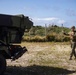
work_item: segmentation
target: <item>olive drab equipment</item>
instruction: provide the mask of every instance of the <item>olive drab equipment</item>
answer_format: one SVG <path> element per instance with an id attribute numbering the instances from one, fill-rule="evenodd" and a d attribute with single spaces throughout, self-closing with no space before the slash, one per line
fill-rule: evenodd
<path id="1" fill-rule="evenodd" d="M 23 14 L 19 15 L 12 15 L 0 14 L 0 75 L 2 75 L 4 72 L 6 68 L 6 59 L 16 60 L 17 59 L 23 55 L 27 50 L 26 47 L 22 47 L 19 45 L 14 45 L 18 43 L 18 44 L 21 43 L 22 39 L 22 35 L 23 36 L 25 31 L 29 31 L 32 26 L 33 26 L 33 22 L 30 20 L 28 16 L 24 16 Z"/>

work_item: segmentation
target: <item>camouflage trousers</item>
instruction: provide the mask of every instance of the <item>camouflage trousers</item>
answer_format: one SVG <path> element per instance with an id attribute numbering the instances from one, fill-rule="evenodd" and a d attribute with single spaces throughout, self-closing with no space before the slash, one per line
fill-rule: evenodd
<path id="1" fill-rule="evenodd" d="M 76 59 L 76 54 L 75 50 L 76 46 L 76 42 L 71 42 L 71 46 L 72 50 L 70 56 L 71 59 L 73 56 L 73 54 Z"/>

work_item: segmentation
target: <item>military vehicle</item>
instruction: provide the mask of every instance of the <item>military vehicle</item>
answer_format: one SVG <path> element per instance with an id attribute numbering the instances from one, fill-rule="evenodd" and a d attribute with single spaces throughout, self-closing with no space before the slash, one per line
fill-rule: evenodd
<path id="1" fill-rule="evenodd" d="M 29 29 L 33 26 L 33 22 L 30 20 L 28 16 L 24 16 L 23 14 L 19 15 L 12 15 L 0 14 L 0 75 L 1 75 L 5 72 L 6 68 L 7 65 L 5 64 L 7 64 L 6 59 L 16 60 L 17 59 L 23 55 L 27 50 L 26 47 L 21 47 L 20 45 L 16 45 L 20 43 L 21 43 L 22 39 L 22 35 L 23 36 L 25 31 L 29 31 Z"/>

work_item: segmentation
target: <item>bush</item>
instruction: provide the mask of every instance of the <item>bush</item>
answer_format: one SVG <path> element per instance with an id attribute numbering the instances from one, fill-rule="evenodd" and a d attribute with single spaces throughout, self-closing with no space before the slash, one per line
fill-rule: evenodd
<path id="1" fill-rule="evenodd" d="M 65 42 L 70 41 L 70 37 L 66 36 L 63 38 L 64 43 Z"/>
<path id="2" fill-rule="evenodd" d="M 30 37 L 28 36 L 24 36 L 22 39 L 22 41 L 28 41 L 26 42 L 30 41 Z"/>
<path id="3" fill-rule="evenodd" d="M 33 42 L 46 42 L 44 41 L 49 42 L 53 42 L 51 41 L 56 42 L 66 42 L 70 41 L 70 38 L 66 36 L 64 36 L 57 34 L 51 34 L 47 35 L 45 38 L 45 36 L 43 37 L 38 35 L 34 36 L 24 36 L 22 41 Z"/>
<path id="4" fill-rule="evenodd" d="M 37 36 L 32 37 L 30 41 L 33 42 L 45 42 L 45 37 L 42 37 L 37 35 Z"/>
<path id="5" fill-rule="evenodd" d="M 48 35 L 47 34 L 46 39 L 48 41 L 55 41 L 55 35 L 50 35 L 52 34 Z"/>
<path id="6" fill-rule="evenodd" d="M 45 39 L 47 38 L 43 37 L 36 35 L 37 36 L 28 37 L 30 36 L 26 37 L 28 36 L 23 37 L 23 40 L 21 41 L 33 42 L 45 42 L 47 40 Z"/>
<path id="7" fill-rule="evenodd" d="M 62 42 L 63 39 L 61 35 L 56 35 L 55 38 L 55 42 Z"/>

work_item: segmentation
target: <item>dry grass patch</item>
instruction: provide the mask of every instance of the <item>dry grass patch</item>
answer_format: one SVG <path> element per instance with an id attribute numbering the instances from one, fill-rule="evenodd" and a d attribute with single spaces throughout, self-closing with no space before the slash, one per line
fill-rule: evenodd
<path id="1" fill-rule="evenodd" d="M 17 60 L 13 62 L 12 62 L 9 60 L 6 61 L 8 62 L 7 65 L 8 65 L 6 73 L 8 73 L 8 75 L 12 75 L 10 74 L 17 75 L 76 75 L 76 60 L 74 60 L 74 59 L 70 61 L 69 58 L 71 49 L 69 43 L 57 43 L 51 42 L 53 43 L 48 42 L 44 43 L 35 43 L 37 42 L 33 43 L 35 42 L 29 43 L 30 42 L 26 43 L 28 42 L 24 42 L 20 45 L 25 46 L 26 46 L 28 50 L 29 51 L 22 56 L 22 57 Z"/>

